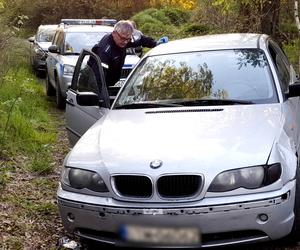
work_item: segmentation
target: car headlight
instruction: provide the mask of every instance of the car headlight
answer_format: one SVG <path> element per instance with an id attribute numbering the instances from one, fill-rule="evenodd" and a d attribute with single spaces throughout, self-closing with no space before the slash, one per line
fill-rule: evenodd
<path id="1" fill-rule="evenodd" d="M 86 188 L 93 191 L 98 192 L 108 192 L 108 190 L 105 183 L 99 174 L 95 172 L 76 168 L 72 168 L 66 167 L 63 170 L 61 178 L 62 183 L 73 188 L 78 189 L 82 189 Z"/>
<path id="2" fill-rule="evenodd" d="M 63 74 L 68 75 L 73 75 L 74 70 L 74 66 L 66 64 L 65 64 L 63 68 Z"/>
<path id="3" fill-rule="evenodd" d="M 35 48 L 34 50 L 37 56 L 42 57 L 46 55 L 45 51 L 43 51 L 43 50 L 39 48 Z"/>
<path id="4" fill-rule="evenodd" d="M 281 174 L 281 167 L 280 163 L 274 163 L 276 164 L 268 165 L 256 166 L 227 171 L 221 173 L 215 177 L 210 186 L 208 190 L 210 192 L 224 192 L 229 191 L 240 188 L 253 189 L 258 188 L 269 185 L 275 182 L 280 178 Z"/>

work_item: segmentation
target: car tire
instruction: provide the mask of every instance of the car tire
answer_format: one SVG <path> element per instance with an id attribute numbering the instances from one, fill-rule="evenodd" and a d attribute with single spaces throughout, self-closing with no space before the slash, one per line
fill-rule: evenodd
<path id="1" fill-rule="evenodd" d="M 56 107 L 59 109 L 65 109 L 66 105 L 66 101 L 62 94 L 60 86 L 59 81 L 56 80 Z"/>
<path id="2" fill-rule="evenodd" d="M 55 88 L 51 85 L 48 73 L 46 73 L 46 83 L 45 81 L 46 95 L 49 96 L 54 96 L 56 91 L 55 92 Z"/>
<path id="3" fill-rule="evenodd" d="M 289 235 L 288 235 L 286 240 L 289 242 L 296 242 L 300 241 L 300 196 L 299 198 L 300 192 L 300 173 L 299 164 L 298 162 L 298 167 L 296 173 L 296 190 L 295 195 L 294 212 L 295 216 L 293 225 L 292 230 Z"/>

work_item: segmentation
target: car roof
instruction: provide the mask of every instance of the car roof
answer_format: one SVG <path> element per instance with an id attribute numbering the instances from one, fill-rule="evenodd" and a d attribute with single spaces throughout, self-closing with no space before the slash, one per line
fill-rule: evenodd
<path id="1" fill-rule="evenodd" d="M 188 38 L 171 41 L 167 43 L 159 45 L 151 50 L 147 55 L 151 56 L 156 55 L 162 54 L 177 53 L 181 53 L 194 51 L 198 51 L 231 49 L 252 48 L 259 48 L 260 43 L 267 40 L 268 36 L 263 34 L 241 33 L 232 33 L 228 34 L 219 34 L 199 36 Z"/>
<path id="2" fill-rule="evenodd" d="M 51 30 L 55 30 L 58 26 L 58 24 L 48 24 L 46 25 L 39 25 L 38 30 L 49 30 L 47 29 Z"/>
<path id="3" fill-rule="evenodd" d="M 59 29 L 63 29 L 65 33 L 66 32 L 111 32 L 113 31 L 113 27 L 104 25 L 63 25 L 65 26 L 60 26 Z"/>

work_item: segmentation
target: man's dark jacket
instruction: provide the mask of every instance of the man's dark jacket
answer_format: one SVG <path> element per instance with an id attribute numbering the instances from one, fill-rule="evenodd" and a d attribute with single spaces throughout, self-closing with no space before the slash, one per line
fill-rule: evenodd
<path id="1" fill-rule="evenodd" d="M 144 47 L 152 48 L 156 46 L 156 41 L 149 37 L 142 35 L 140 40 L 132 42 L 129 42 L 125 48 L 121 48 L 117 46 L 113 39 L 112 34 L 107 34 L 101 39 L 99 43 L 95 45 L 91 50 L 100 57 L 102 63 L 106 64 L 108 67 L 108 69 L 103 68 L 105 73 L 106 86 L 112 86 L 119 81 L 121 74 L 122 67 L 123 67 L 126 55 L 126 48 L 133 47 L 143 46 Z M 91 60 L 87 63 L 95 70 L 94 60 Z"/>

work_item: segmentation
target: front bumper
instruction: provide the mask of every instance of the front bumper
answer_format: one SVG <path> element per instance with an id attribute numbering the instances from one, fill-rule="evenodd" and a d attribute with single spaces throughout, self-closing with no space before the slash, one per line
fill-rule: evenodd
<path id="1" fill-rule="evenodd" d="M 33 63 L 33 66 L 36 71 L 46 71 L 46 63 L 45 59 L 35 59 Z"/>
<path id="2" fill-rule="evenodd" d="M 64 227 L 69 233 L 77 235 L 81 237 L 112 244 L 123 246 L 137 245 L 132 243 L 122 241 L 119 235 L 120 228 L 124 225 L 139 225 L 171 227 L 196 227 L 201 231 L 202 243 L 195 247 L 211 247 L 279 239 L 289 234 L 292 228 L 294 217 L 295 181 L 291 181 L 280 190 L 266 193 L 266 198 L 257 200 L 250 201 L 248 196 L 245 202 L 240 202 L 241 197 L 211 198 L 207 198 L 211 204 L 209 205 L 202 205 L 200 200 L 197 204 L 188 204 L 184 203 L 180 206 L 173 204 L 169 207 L 158 204 L 150 206 L 149 204 L 122 202 L 122 206 L 116 206 L 114 202 L 109 198 L 101 198 L 103 204 L 96 205 L 69 199 L 68 196 L 74 198 L 74 193 L 67 192 L 59 187 L 58 194 L 58 204 L 60 213 Z M 76 194 L 78 200 L 84 201 L 84 195 Z M 268 218 L 264 221 L 260 219 L 263 214 Z M 187 247 L 185 246 L 179 246 L 169 245 L 166 247 Z M 146 246 L 143 242 L 139 246 Z"/>

